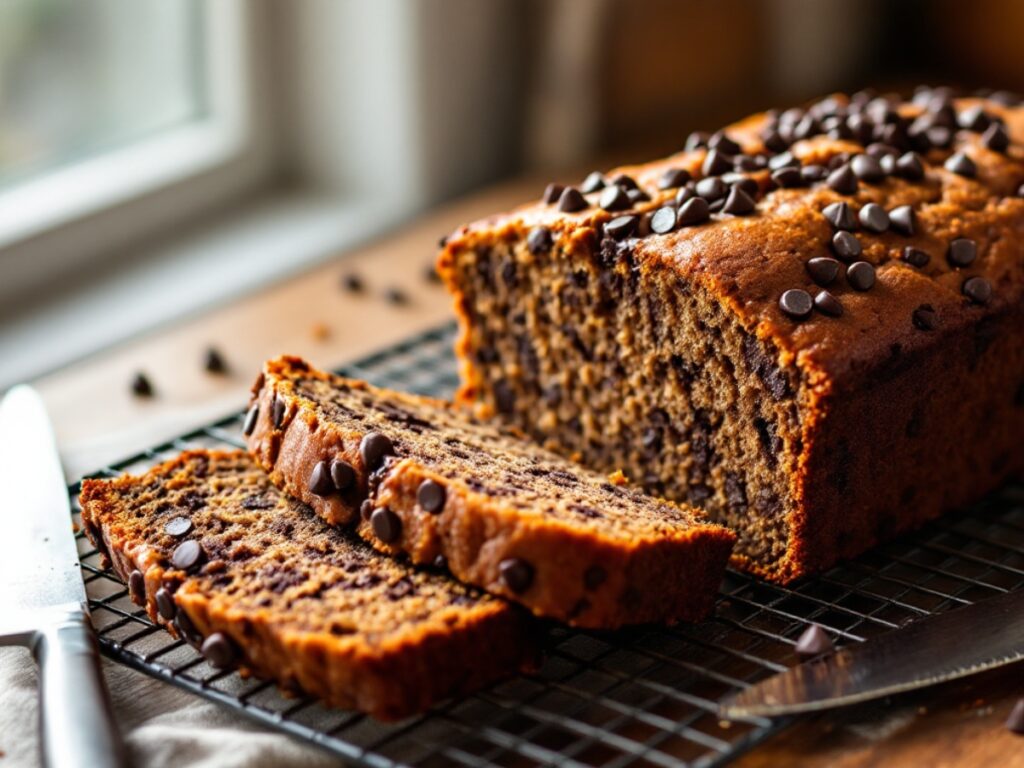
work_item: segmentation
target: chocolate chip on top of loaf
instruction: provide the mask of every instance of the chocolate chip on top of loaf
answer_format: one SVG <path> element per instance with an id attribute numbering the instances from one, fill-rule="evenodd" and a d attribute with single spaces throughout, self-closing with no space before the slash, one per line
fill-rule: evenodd
<path id="1" fill-rule="evenodd" d="M 437 263 L 460 315 L 461 399 L 484 417 L 494 414 L 560 451 L 602 470 L 621 468 L 649 490 L 698 505 L 739 534 L 735 564 L 783 582 L 822 568 L 979 495 L 1024 468 L 1019 439 L 1024 427 L 1024 108 L 1007 94 L 957 99 L 946 89 L 920 89 L 910 101 L 867 93 L 830 97 L 808 107 L 756 115 L 709 136 L 695 133 L 676 156 L 603 174 L 601 191 L 580 188 L 585 204 L 569 212 L 543 201 L 463 227 L 448 237 Z M 611 183 L 650 197 L 610 211 L 600 206 Z"/>
<path id="2" fill-rule="evenodd" d="M 471 690 L 532 665 L 538 656 L 534 620 L 522 609 L 440 575 L 400 564 L 318 519 L 307 507 L 282 495 L 246 453 L 193 451 L 156 467 L 139 477 L 84 481 L 81 495 L 85 532 L 128 585 L 132 601 L 145 606 L 150 616 L 202 651 L 209 663 L 221 668 L 239 665 L 288 689 L 302 690 L 335 706 L 362 710 L 380 719 L 393 720 L 422 711 L 443 698 Z"/>
<path id="3" fill-rule="evenodd" d="M 365 539 L 384 552 L 408 554 L 415 564 L 442 564 L 457 578 L 519 602 L 539 614 L 582 626 L 607 628 L 634 623 L 701 619 L 711 610 L 734 537 L 692 511 L 622 486 L 507 431 L 474 421 L 467 411 L 438 400 L 384 390 L 316 370 L 300 359 L 286 357 L 268 362 L 256 384 L 246 432 L 249 448 L 274 482 L 334 524 L 354 524 Z"/>

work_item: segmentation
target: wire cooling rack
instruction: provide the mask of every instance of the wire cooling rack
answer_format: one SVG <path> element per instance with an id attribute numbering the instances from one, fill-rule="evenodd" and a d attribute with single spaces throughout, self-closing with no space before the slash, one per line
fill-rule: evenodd
<path id="1" fill-rule="evenodd" d="M 717 717 L 718 702 L 758 680 L 796 663 L 792 645 L 810 621 L 824 626 L 839 642 L 858 642 L 918 618 L 1024 586 L 1024 489 L 1012 486 L 981 505 L 936 521 L 918 532 L 791 588 L 767 584 L 730 571 L 722 588 L 714 617 L 702 624 L 601 633 L 555 628 L 549 632 L 547 657 L 539 672 L 513 679 L 398 724 L 383 725 L 359 714 L 324 708 L 311 699 L 283 697 L 272 684 L 213 669 L 187 644 L 172 639 L 129 600 L 126 589 L 112 572 L 102 569 L 94 547 L 78 535 L 94 624 L 105 656 L 227 706 L 261 723 L 317 745 L 356 764 L 379 767 L 401 765 L 720 766 L 786 726 L 787 721 L 752 718 L 727 724 Z M 424 334 L 344 368 L 343 373 L 390 387 L 431 394 L 450 394 L 456 383 L 451 326 Z M 190 447 L 241 446 L 241 414 L 236 414 L 100 470 L 91 476 L 104 477 L 143 469 Z M 77 519 L 78 484 L 69 487 Z"/>

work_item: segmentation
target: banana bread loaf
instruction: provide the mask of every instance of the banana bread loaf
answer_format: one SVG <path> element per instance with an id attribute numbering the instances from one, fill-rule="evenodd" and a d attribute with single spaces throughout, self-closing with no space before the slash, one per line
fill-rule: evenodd
<path id="1" fill-rule="evenodd" d="M 152 618 L 199 649 L 215 667 L 241 665 L 243 670 L 277 681 L 287 689 L 301 689 L 334 706 L 357 709 L 388 721 L 422 711 L 444 697 L 469 691 L 533 664 L 537 653 L 532 618 L 522 609 L 433 573 L 397 563 L 317 519 L 307 507 L 283 496 L 245 452 L 193 451 L 156 467 L 141 477 L 125 476 L 112 481 L 85 480 L 81 494 L 83 522 L 88 536 L 128 586 L 132 600 L 145 607 Z"/>
<path id="2" fill-rule="evenodd" d="M 757 115 L 711 135 L 692 134 L 685 151 L 660 161 L 592 174 L 578 187 L 549 186 L 540 202 L 463 227 L 448 238 L 437 263 L 460 317 L 461 401 L 474 405 L 481 418 L 496 414 L 549 446 L 599 469 L 621 468 L 652 492 L 696 505 L 739 535 L 733 562 L 761 576 L 784 582 L 823 568 L 982 494 L 1024 470 L 1024 108 L 1008 94 L 958 99 L 943 89 L 920 89 L 911 101 L 863 93 L 829 97 L 806 108 Z"/>
<path id="3" fill-rule="evenodd" d="M 318 371 L 300 359 L 287 357 L 268 362 L 258 380 L 244 430 L 253 455 L 286 493 L 307 503 L 331 524 L 355 524 L 360 535 L 379 549 L 392 554 L 407 553 L 415 564 L 438 563 L 459 579 L 521 603 L 538 614 L 581 626 L 608 628 L 634 623 L 701 619 L 710 611 L 735 537 L 686 509 L 622 486 L 509 433 L 476 422 L 464 411 L 441 401 L 385 390 Z"/>

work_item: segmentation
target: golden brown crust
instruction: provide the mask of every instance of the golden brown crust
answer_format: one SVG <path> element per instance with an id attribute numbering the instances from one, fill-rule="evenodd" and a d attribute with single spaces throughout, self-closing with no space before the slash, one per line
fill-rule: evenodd
<path id="1" fill-rule="evenodd" d="M 363 711 L 381 720 L 395 720 L 424 710 L 447 696 L 465 693 L 535 663 L 537 652 L 535 628 L 522 611 L 501 601 L 454 584 L 439 575 L 412 571 L 330 530 L 297 503 L 284 499 L 243 452 L 192 451 L 154 468 L 143 476 L 83 482 L 81 498 L 86 532 L 126 584 L 135 570 L 144 575 L 145 595 L 132 594 L 153 620 L 180 637 L 185 616 L 185 639 L 196 644 L 216 633 L 224 633 L 240 655 L 241 671 L 277 681 L 286 690 L 302 690 L 331 705 Z M 186 574 L 168 562 L 175 541 L 161 531 L 164 520 L 177 515 L 189 516 L 194 526 L 190 536 L 217 554 L 224 539 L 248 551 L 239 561 L 212 555 L 199 571 Z M 243 474 L 249 498 L 268 500 L 269 508 L 242 508 L 237 497 L 227 498 Z M 287 571 L 306 573 L 306 581 L 274 587 L 272 560 Z M 159 613 L 156 594 L 162 589 L 172 592 L 177 617 L 172 623 Z M 332 551 L 323 557 L 298 554 L 303 546 L 322 550 L 327 541 Z M 206 496 L 206 506 L 197 509 L 185 492 Z"/>
<path id="2" fill-rule="evenodd" d="M 484 437 L 505 438 L 440 401 L 392 392 L 317 371 L 300 359 L 282 358 L 266 363 L 252 404 L 259 412 L 247 444 L 274 483 L 336 525 L 357 521 L 358 534 L 382 551 L 408 554 L 414 563 L 431 564 L 441 557 L 455 578 L 524 604 L 537 614 L 581 626 L 609 628 L 632 623 L 700 620 L 711 610 L 734 537 L 722 527 L 713 526 L 674 505 L 613 486 L 606 479 L 532 445 L 519 442 L 521 456 L 512 454 L 512 443 L 482 448 Z M 543 479 L 527 478 L 533 495 L 523 502 L 507 488 L 496 488 L 482 466 L 477 474 L 443 452 L 435 452 L 428 437 L 405 434 L 398 424 L 374 416 L 375 404 L 403 408 L 440 428 L 440 434 L 463 441 L 459 444 L 502 466 L 506 479 L 516 470 L 515 461 L 543 463 L 542 471 L 563 472 L 606 502 L 612 498 L 637 515 L 627 519 L 609 507 L 586 511 L 602 520 L 564 515 L 563 500 L 542 488 Z M 320 495 L 311 490 L 309 480 L 318 462 L 345 461 L 355 469 L 356 482 L 349 492 Z M 359 452 L 360 442 L 368 432 L 380 430 L 396 441 L 398 455 L 375 477 L 371 477 Z M 343 423 L 326 411 L 324 399 L 308 396 L 311 381 L 341 393 L 358 413 L 360 421 Z M 425 511 L 417 499 L 417 489 L 428 479 L 446 488 L 446 502 L 440 515 Z M 384 543 L 367 516 L 379 508 L 389 510 L 400 519 L 400 538 Z M 515 559 L 528 563 L 534 577 L 525 588 L 515 589 L 503 574 L 502 564 Z M 274 404 L 282 402 L 284 415 L 279 428 L 273 424 Z M 369 496 L 370 502 L 361 517 L 359 509 Z"/>
<path id="3" fill-rule="evenodd" d="M 767 169 L 749 173 L 761 190 L 753 216 L 716 216 L 708 223 L 629 241 L 630 267 L 650 284 L 670 275 L 719 305 L 738 327 L 776 352 L 778 369 L 797 382 L 801 434 L 791 442 L 795 458 L 786 469 L 790 503 L 781 525 L 788 539 L 784 556 L 768 561 L 737 553 L 733 563 L 764 577 L 786 582 L 827 567 L 959 504 L 968 503 L 1024 469 L 1019 435 L 1024 433 L 1024 197 L 1024 109 L 989 100 L 960 98 L 951 104 L 958 113 L 977 106 L 1004 122 L 1012 142 L 1004 152 L 986 147 L 979 132 L 957 131 L 951 146 L 923 151 L 924 179 L 911 181 L 891 174 L 879 183 L 860 183 L 856 194 L 841 195 L 822 183 L 795 189 L 769 189 Z M 538 226 L 551 230 L 553 257 L 575 264 L 595 257 L 605 223 L 625 212 L 602 211 L 590 195 L 588 207 L 577 213 L 561 213 L 556 206 L 536 203 L 462 227 L 449 238 L 438 259 L 438 270 L 452 292 L 461 330 L 456 346 L 462 378 L 459 400 L 486 416 L 495 414 L 495 374 L 478 361 L 480 317 L 490 310 L 470 289 L 464 266 L 469 254 L 515 248 L 517 269 L 529 268 L 530 254 L 519 247 Z M 888 209 L 910 204 L 918 218 L 914 235 L 858 232 L 864 259 L 875 267 L 876 283 L 865 293 L 841 286 L 842 317 L 818 315 L 796 323 L 779 309 L 780 294 L 793 287 L 818 292 L 805 264 L 813 256 L 829 256 L 833 230 L 821 212 L 829 203 L 847 201 L 854 210 L 870 202 Z M 699 179 L 706 152 L 700 149 L 645 164 L 618 168 L 605 175 L 628 174 L 652 197 L 628 212 L 653 211 L 672 198 L 677 190 L 658 190 L 656 181 L 666 168 L 683 168 Z M 804 163 L 826 164 L 838 154 L 865 152 L 864 143 L 821 136 L 795 142 L 789 150 Z M 769 118 L 758 114 L 725 129 L 750 154 L 765 152 L 761 136 Z M 953 266 L 946 256 L 950 241 L 967 237 L 977 243 L 977 257 L 968 267 Z M 966 279 L 981 276 L 992 285 L 992 300 L 982 305 L 963 295 Z M 972 179 L 948 170 L 943 163 L 956 151 L 970 156 L 978 170 Z M 908 245 L 931 256 L 924 267 L 911 266 L 898 257 Z M 936 328 L 926 331 L 916 326 L 913 313 L 923 306 L 934 312 Z M 559 426 L 541 425 L 530 432 L 559 446 Z M 923 107 L 909 102 L 896 107 L 907 122 L 921 116 Z M 553 339 L 536 336 L 532 339 L 543 358 Z M 515 375 L 516 360 L 506 355 L 496 364 Z"/>

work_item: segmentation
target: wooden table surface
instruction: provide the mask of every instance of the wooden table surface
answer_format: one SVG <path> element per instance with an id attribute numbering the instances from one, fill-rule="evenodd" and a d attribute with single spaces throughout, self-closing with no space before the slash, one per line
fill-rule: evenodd
<path id="1" fill-rule="evenodd" d="M 51 411 L 69 477 L 74 477 L 240 408 L 264 358 L 284 353 L 298 354 L 323 367 L 335 367 L 452 318 L 450 302 L 443 288 L 426 280 L 423 273 L 436 254 L 438 238 L 463 223 L 535 196 L 542 180 L 529 179 L 508 184 L 440 208 L 388 237 L 261 292 L 139 338 L 35 381 Z M 973 768 L 1024 765 L 1024 737 L 1014 736 L 1001 726 L 1016 697 L 1024 694 L 1024 666 L 1017 665 L 965 681 L 850 710 L 806 719 L 736 762 L 746 768 L 793 765 L 852 768 L 882 765 Z M 227 375 L 212 375 L 203 368 L 204 351 L 212 345 L 222 352 L 230 367 Z M 129 384 L 136 371 L 145 371 L 155 387 L 154 398 L 133 398 Z M 362 294 L 344 291 L 342 277 L 357 273 L 366 285 Z M 384 293 L 393 287 L 405 291 L 408 304 L 389 304 Z"/>

